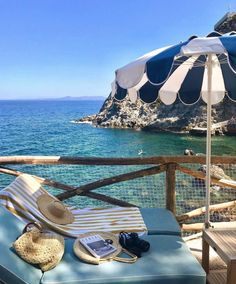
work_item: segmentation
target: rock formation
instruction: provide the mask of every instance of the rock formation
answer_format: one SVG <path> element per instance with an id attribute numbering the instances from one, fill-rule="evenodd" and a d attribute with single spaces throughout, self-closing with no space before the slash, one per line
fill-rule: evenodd
<path id="1" fill-rule="evenodd" d="M 167 106 L 160 102 L 155 102 L 151 104 L 146 104 L 139 100 L 135 103 L 131 102 L 128 97 L 122 102 L 115 101 L 110 95 L 105 101 L 99 113 L 98 114 L 79 119 L 75 122 L 91 122 L 94 126 L 101 127 L 124 128 L 128 128 L 148 130 L 162 132 L 160 131 L 183 132 L 188 132 L 195 127 L 199 127 L 206 128 L 206 104 L 201 101 L 191 106 L 183 105 L 178 99 L 174 104 Z M 222 127 L 220 133 L 236 134 L 236 103 L 232 103 L 226 96 L 223 101 L 212 108 L 212 123 L 216 123 L 224 121 L 229 121 L 228 125 Z"/>
<path id="2" fill-rule="evenodd" d="M 236 13 L 234 12 L 228 12 L 216 23 L 215 27 L 214 27 L 216 31 L 222 33 L 222 34 L 227 33 L 232 31 L 236 31 Z"/>

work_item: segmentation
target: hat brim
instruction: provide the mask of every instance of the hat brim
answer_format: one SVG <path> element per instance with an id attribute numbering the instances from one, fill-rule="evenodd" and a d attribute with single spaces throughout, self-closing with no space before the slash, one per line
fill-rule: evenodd
<path id="1" fill-rule="evenodd" d="M 43 194 L 38 197 L 36 203 L 37 201 L 38 208 L 43 215 L 49 220 L 54 223 L 62 225 L 70 224 L 73 223 L 74 219 L 74 217 L 72 213 L 67 207 L 62 217 L 56 216 L 49 211 L 48 209 L 48 205 L 53 201 L 57 201 L 62 202 L 56 198 L 51 196 L 47 194 Z"/>

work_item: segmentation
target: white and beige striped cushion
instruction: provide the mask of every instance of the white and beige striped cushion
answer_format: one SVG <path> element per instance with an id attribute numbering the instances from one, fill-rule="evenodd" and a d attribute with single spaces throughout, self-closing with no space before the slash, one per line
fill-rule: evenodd
<path id="1" fill-rule="evenodd" d="M 10 185 L 0 192 L 0 204 L 5 206 L 10 211 L 24 222 L 35 221 L 39 221 L 51 229 L 59 233 L 72 237 L 76 237 L 80 234 L 91 231 L 107 231 L 117 233 L 121 231 L 136 232 L 146 232 L 147 230 L 139 209 L 134 207 L 124 208 L 125 207 L 105 208 L 99 208 L 71 209 L 75 219 L 72 224 L 64 225 L 55 224 L 46 218 L 38 209 L 36 201 L 41 194 L 49 193 L 41 187 L 40 183 L 36 179 L 29 175 L 23 174 L 15 179 Z"/>

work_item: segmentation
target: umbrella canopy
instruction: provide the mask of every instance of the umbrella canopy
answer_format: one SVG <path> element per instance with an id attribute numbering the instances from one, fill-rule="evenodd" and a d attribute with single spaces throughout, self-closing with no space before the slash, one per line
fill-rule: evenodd
<path id="1" fill-rule="evenodd" d="M 194 36 L 186 41 L 173 46 L 166 47 L 158 49 L 146 54 L 116 71 L 116 88 L 112 88 L 116 100 L 123 100 L 128 93 L 132 101 L 138 97 L 146 103 L 151 103 L 157 100 L 158 96 L 165 104 L 172 104 L 178 96 L 183 103 L 189 105 L 196 103 L 201 98 L 207 103 L 207 69 L 209 56 L 211 55 L 212 77 L 212 104 L 216 104 L 222 100 L 226 93 L 231 100 L 236 101 L 236 63 L 235 55 L 236 32 L 223 35 L 214 32 L 203 38 L 198 38 Z"/>
<path id="2" fill-rule="evenodd" d="M 114 98 L 118 100 L 123 100 L 127 94 L 133 102 L 139 97 L 143 102 L 150 103 L 156 101 L 158 97 L 164 104 L 169 105 L 175 102 L 178 96 L 180 101 L 187 105 L 191 105 L 198 102 L 201 97 L 207 104 L 207 138 L 206 161 L 207 168 L 206 179 L 206 218 L 205 222 L 208 227 L 209 223 L 210 185 L 211 131 L 211 105 L 221 102 L 226 94 L 231 101 L 236 102 L 236 36 L 235 32 L 222 35 L 214 32 L 205 37 L 199 37 L 193 36 L 186 41 L 169 47 L 158 49 L 139 58 L 133 62 L 121 68 L 116 71 L 116 85 L 113 89 Z"/>

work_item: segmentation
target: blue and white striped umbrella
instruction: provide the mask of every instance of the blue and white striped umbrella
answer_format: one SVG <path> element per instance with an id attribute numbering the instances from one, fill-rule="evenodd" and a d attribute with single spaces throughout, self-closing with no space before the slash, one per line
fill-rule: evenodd
<path id="1" fill-rule="evenodd" d="M 115 100 L 123 100 L 128 94 L 132 102 L 139 97 L 143 102 L 150 103 L 154 102 L 159 98 L 164 104 L 169 105 L 175 102 L 178 96 L 179 100 L 188 106 L 198 102 L 202 98 L 207 104 L 207 143 L 206 156 L 207 160 L 206 187 L 206 224 L 209 224 L 210 184 L 210 179 L 211 137 L 211 105 L 221 102 L 226 94 L 232 102 L 236 102 L 236 36 L 235 32 L 223 35 L 214 32 L 205 37 L 192 37 L 188 40 L 180 43 L 176 45 L 155 50 L 141 57 L 116 71 L 116 83 L 113 87 L 113 92 Z"/>
<path id="2" fill-rule="evenodd" d="M 231 100 L 236 101 L 236 36 L 234 32 L 221 36 L 215 32 L 203 38 L 192 37 L 185 42 L 176 45 L 155 50 L 141 57 L 116 71 L 116 88 L 114 88 L 114 95 L 116 100 L 123 100 L 128 94 L 132 100 L 136 100 L 138 96 L 143 102 L 150 103 L 156 101 L 158 97 L 167 105 L 171 104 L 176 100 L 177 96 L 184 104 L 191 105 L 197 102 L 201 98 L 207 103 L 207 87 L 208 75 L 209 55 L 211 55 L 212 76 L 212 105 L 220 102 L 226 94 Z"/>

